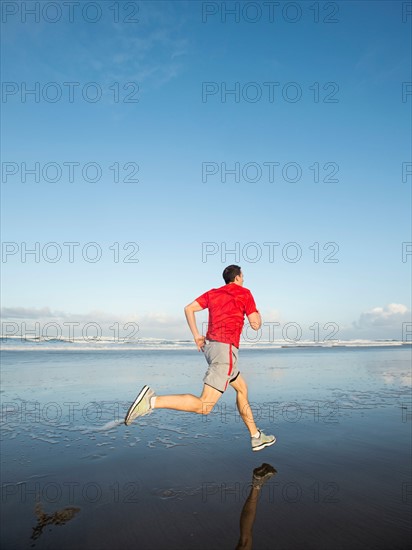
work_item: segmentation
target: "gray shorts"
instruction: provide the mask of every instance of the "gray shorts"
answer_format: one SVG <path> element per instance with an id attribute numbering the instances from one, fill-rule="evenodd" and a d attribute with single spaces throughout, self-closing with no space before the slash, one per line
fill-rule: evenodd
<path id="1" fill-rule="evenodd" d="M 207 340 L 203 350 L 209 367 L 203 380 L 204 383 L 216 389 L 222 393 L 227 389 L 228 384 L 234 381 L 240 373 L 237 367 L 238 353 L 238 349 L 234 346 L 230 344 L 214 341 Z"/>

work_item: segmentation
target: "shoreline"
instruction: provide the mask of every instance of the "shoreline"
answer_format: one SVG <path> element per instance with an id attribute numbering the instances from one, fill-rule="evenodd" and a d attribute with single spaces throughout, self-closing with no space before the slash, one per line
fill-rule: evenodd
<path id="1" fill-rule="evenodd" d="M 122 351 L 196 351 L 192 341 L 183 340 L 160 340 L 156 342 L 143 340 L 139 341 L 115 342 L 111 340 L 97 340 L 88 342 L 83 339 L 66 340 L 62 339 L 44 339 L 15 337 L 13 338 L 7 337 L 14 341 L 6 344 L 8 338 L 2 338 L 2 343 L 0 347 L 0 351 Z M 295 350 L 302 349 L 307 350 L 360 349 L 387 348 L 412 349 L 412 342 L 393 340 L 344 340 L 330 343 L 305 341 L 285 344 L 285 341 L 262 342 L 254 343 L 240 342 L 240 350 L 244 351 L 257 350 L 261 351 L 272 350 Z"/>

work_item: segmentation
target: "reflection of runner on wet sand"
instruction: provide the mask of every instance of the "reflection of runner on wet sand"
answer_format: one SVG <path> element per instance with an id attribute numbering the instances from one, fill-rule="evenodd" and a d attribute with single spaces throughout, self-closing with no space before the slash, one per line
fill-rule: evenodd
<path id="1" fill-rule="evenodd" d="M 33 528 L 33 532 L 30 539 L 36 540 L 42 533 L 44 528 L 48 525 L 63 525 L 74 517 L 80 510 L 80 508 L 72 507 L 67 507 L 63 509 L 57 511 L 51 514 L 46 514 L 43 510 L 42 504 L 37 501 L 35 508 L 35 512 L 38 520 L 37 526 Z"/>
<path id="2" fill-rule="evenodd" d="M 278 472 L 271 465 L 264 463 L 259 467 L 254 469 L 251 490 L 249 495 L 245 502 L 241 513 L 240 522 L 240 537 L 235 550 L 252 550 L 252 545 L 253 527 L 256 514 L 257 502 L 259 498 L 261 488 L 267 480 Z"/>

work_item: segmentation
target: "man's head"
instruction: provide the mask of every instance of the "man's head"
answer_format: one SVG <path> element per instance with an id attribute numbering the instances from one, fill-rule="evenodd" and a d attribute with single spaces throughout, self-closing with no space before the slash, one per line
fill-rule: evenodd
<path id="1" fill-rule="evenodd" d="M 223 277 L 226 284 L 233 283 L 243 286 L 243 275 L 241 269 L 241 267 L 236 265 L 230 265 L 225 268 L 223 272 Z"/>

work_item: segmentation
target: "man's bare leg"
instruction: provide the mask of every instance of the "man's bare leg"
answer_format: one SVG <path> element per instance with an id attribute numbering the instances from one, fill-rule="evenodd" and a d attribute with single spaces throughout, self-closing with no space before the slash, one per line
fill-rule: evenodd
<path id="1" fill-rule="evenodd" d="M 202 395 L 199 398 L 191 394 L 165 395 L 156 396 L 154 407 L 154 409 L 164 408 L 196 413 L 201 414 L 208 414 L 213 408 L 222 395 L 222 393 L 208 385 L 204 384 Z"/>
<path id="2" fill-rule="evenodd" d="M 253 415 L 248 399 L 248 394 L 247 385 L 244 379 L 240 373 L 235 381 L 230 384 L 236 390 L 237 394 L 236 401 L 237 407 L 242 418 L 251 435 L 252 436 L 258 432 L 258 429 L 254 421 Z"/>

